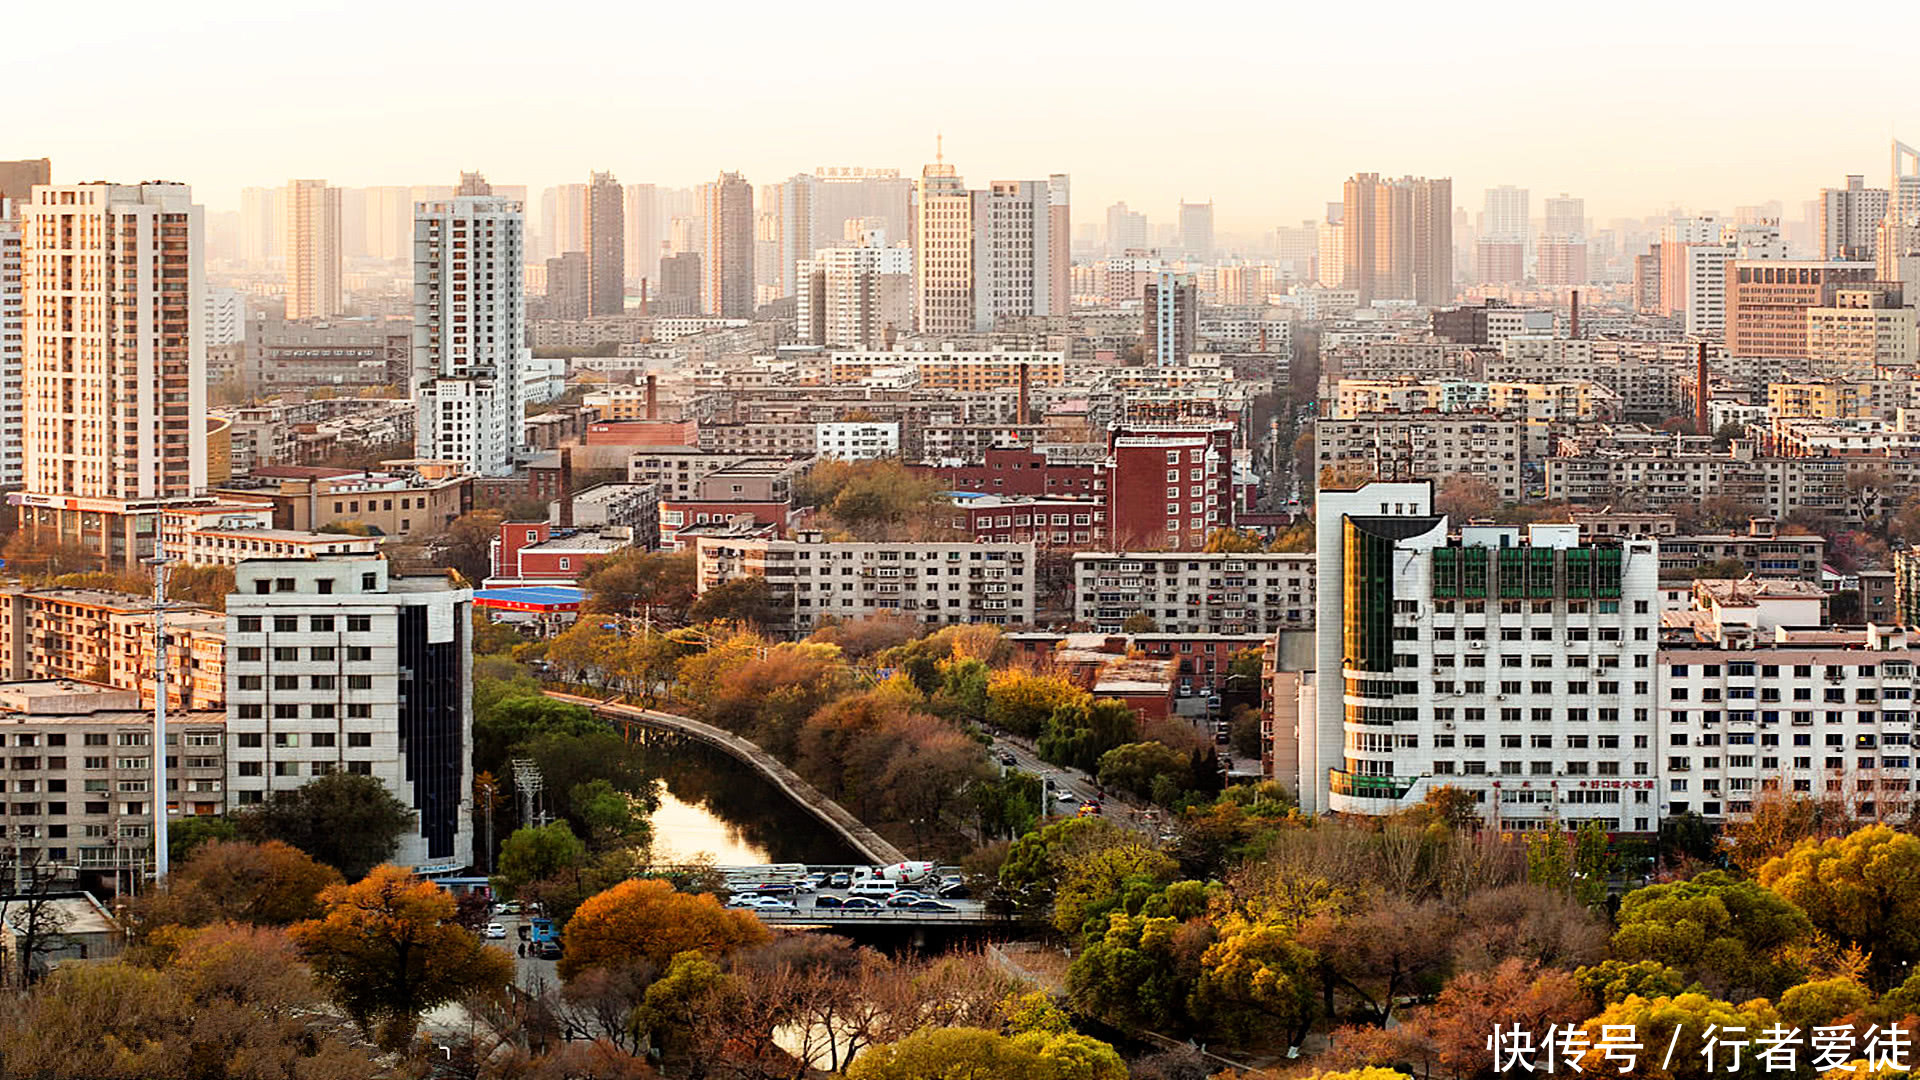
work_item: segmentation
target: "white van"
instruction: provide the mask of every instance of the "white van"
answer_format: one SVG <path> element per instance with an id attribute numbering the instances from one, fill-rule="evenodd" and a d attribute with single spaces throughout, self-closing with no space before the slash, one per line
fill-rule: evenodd
<path id="1" fill-rule="evenodd" d="M 883 900 L 899 890 L 899 884 L 881 879 L 870 879 L 855 882 L 848 890 L 848 896 L 860 896 Z"/>

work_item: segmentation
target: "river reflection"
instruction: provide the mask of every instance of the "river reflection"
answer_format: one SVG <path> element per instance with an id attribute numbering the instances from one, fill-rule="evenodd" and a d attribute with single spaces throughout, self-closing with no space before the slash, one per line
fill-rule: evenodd
<path id="1" fill-rule="evenodd" d="M 655 863 L 688 861 L 706 853 L 718 865 L 746 865 L 773 862 L 847 864 L 865 861 L 837 834 L 746 765 L 719 750 L 691 740 L 657 738 L 637 748 L 646 771 L 659 779 L 659 805 L 651 816 Z"/>

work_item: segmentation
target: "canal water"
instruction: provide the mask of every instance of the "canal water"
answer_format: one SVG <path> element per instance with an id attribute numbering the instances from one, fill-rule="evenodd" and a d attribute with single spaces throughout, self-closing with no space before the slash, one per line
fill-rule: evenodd
<path id="1" fill-rule="evenodd" d="M 639 749 L 645 770 L 658 779 L 659 805 L 650 818 L 653 832 L 653 858 L 656 863 L 691 861 L 705 854 L 717 865 L 751 865 L 768 863 L 851 864 L 866 861 L 842 837 L 750 767 L 719 750 L 691 739 L 650 739 Z"/>

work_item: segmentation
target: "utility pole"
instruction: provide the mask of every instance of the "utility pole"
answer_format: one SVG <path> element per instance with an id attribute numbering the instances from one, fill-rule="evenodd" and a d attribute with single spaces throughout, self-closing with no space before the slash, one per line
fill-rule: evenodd
<path id="1" fill-rule="evenodd" d="M 174 560 L 166 556 L 157 555 L 143 560 L 152 569 L 154 584 L 153 613 L 154 687 L 155 692 L 152 803 L 154 824 L 152 829 L 155 858 L 155 882 L 163 882 L 169 872 L 166 719 L 168 688 L 168 646 L 165 618 L 167 608 L 166 589 L 168 567 Z"/>

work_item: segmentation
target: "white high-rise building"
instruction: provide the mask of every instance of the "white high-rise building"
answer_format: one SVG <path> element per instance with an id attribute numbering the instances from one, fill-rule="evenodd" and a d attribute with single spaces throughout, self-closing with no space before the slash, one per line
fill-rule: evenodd
<path id="1" fill-rule="evenodd" d="M 797 321 L 799 342 L 841 348 L 886 349 L 890 337 L 911 329 L 912 314 L 913 252 L 905 245 L 887 246 L 884 230 L 869 230 L 859 246 L 823 248 L 798 265 Z"/>
<path id="2" fill-rule="evenodd" d="M 521 366 L 527 362 L 523 277 L 524 223 L 521 204 L 493 196 L 470 196 L 420 203 L 415 212 L 412 378 L 416 409 L 416 449 L 420 457 L 462 461 L 475 475 L 496 476 L 512 473 L 523 439 Z"/>
<path id="3" fill-rule="evenodd" d="M 1451 786 L 1472 794 L 1490 827 L 1518 831 L 1597 820 L 1610 831 L 1648 832 L 1658 828 L 1655 657 L 1660 621 L 1658 554 L 1652 537 L 1582 542 L 1578 525 L 1466 526 L 1451 536 L 1447 517 L 1431 512 L 1432 483 L 1368 483 L 1354 490 L 1322 490 L 1317 505 L 1319 568 L 1316 680 L 1302 694 L 1296 756 L 1276 745 L 1275 760 L 1297 760 L 1301 809 L 1384 816 L 1417 804 L 1436 786 Z"/>
<path id="4" fill-rule="evenodd" d="M 1069 244 L 1069 236 L 1052 236 L 1052 194 L 1049 181 L 995 181 L 988 189 L 974 192 L 974 330 L 991 331 L 1000 318 L 1055 313 L 1052 298 L 1054 249 Z"/>
<path id="5" fill-rule="evenodd" d="M 973 331 L 974 249 L 973 199 L 954 167 L 941 161 L 925 166 L 916 189 L 914 239 L 916 316 L 921 334 L 963 334 Z"/>
<path id="6" fill-rule="evenodd" d="M 228 711 L 227 783 L 231 805 L 244 808 L 333 772 L 375 776 L 416 813 L 416 827 L 403 835 L 393 861 L 418 873 L 447 873 L 473 863 L 471 817 L 462 806 L 471 790 L 471 590 L 450 587 L 444 574 L 397 576 L 379 555 L 356 554 L 246 561 L 235 566 L 235 590 L 226 607 L 225 686 Z"/>
<path id="7" fill-rule="evenodd" d="M 286 316 L 291 319 L 325 318 L 344 312 L 342 296 L 341 191 L 322 180 L 291 180 L 285 191 L 286 240 L 284 245 L 286 272 Z"/>
<path id="8" fill-rule="evenodd" d="M 1887 189 L 1866 189 L 1863 175 L 1848 175 L 1846 187 L 1822 189 L 1820 203 L 1820 258 L 1829 261 L 1867 261 L 1875 258 L 1877 233 L 1888 212 L 1889 197 Z"/>
<path id="9" fill-rule="evenodd" d="M 82 547 L 112 567 L 132 567 L 152 553 L 160 511 L 169 501 L 193 497 L 207 489 L 205 306 L 203 215 L 186 184 L 92 184 L 36 186 L 22 223 L 22 362 L 24 491 L 9 498 L 22 508 L 21 527 L 45 543 Z"/>
<path id="10" fill-rule="evenodd" d="M 916 297 L 920 332 L 928 334 L 953 334 L 991 331 L 997 319 L 1038 314 L 1063 314 L 1069 309 L 1067 262 L 1070 240 L 1069 180 L 1063 173 L 1040 181 L 994 181 L 988 189 L 968 190 L 953 167 L 941 161 L 925 166 L 916 194 Z"/>
<path id="11" fill-rule="evenodd" d="M 815 191 L 818 181 L 810 174 L 797 174 L 778 185 L 772 185 L 777 198 L 766 210 L 774 216 L 774 257 L 777 261 L 769 280 L 777 286 L 779 298 L 792 296 L 805 287 L 799 272 L 799 266 L 813 255 L 816 245 Z"/>
<path id="12" fill-rule="evenodd" d="M 0 487 L 17 487 L 23 480 L 22 455 L 23 424 L 22 407 L 22 336 L 23 304 L 22 295 L 21 226 L 18 214 L 18 203 L 10 199 L 0 199 Z"/>

